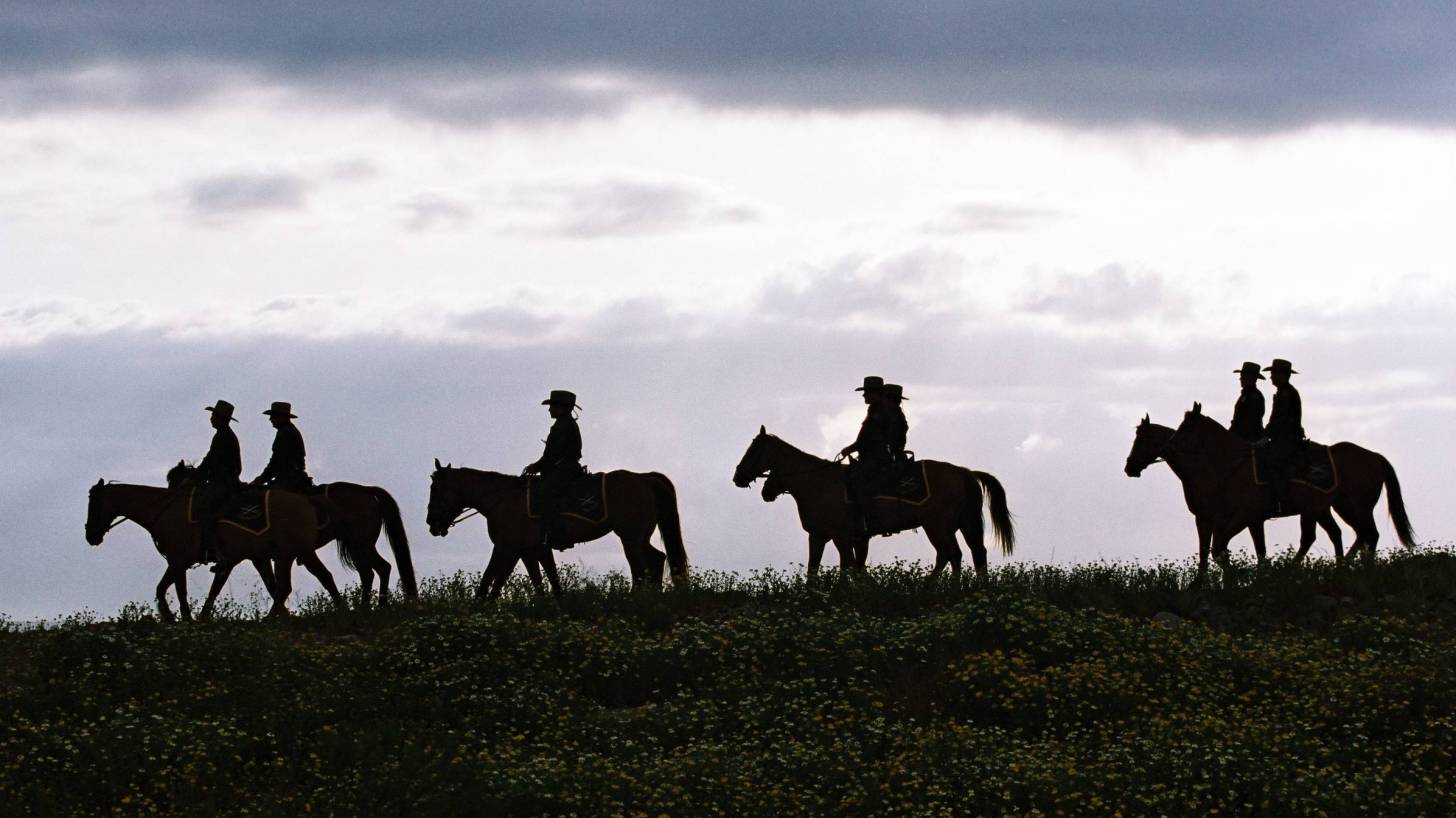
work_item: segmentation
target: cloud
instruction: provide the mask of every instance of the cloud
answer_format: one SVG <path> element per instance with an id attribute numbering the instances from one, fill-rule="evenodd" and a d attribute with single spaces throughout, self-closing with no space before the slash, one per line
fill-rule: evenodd
<path id="1" fill-rule="evenodd" d="M 437 194 L 421 194 L 403 203 L 401 207 L 407 214 L 405 225 L 408 230 L 417 232 L 438 229 L 452 230 L 461 228 L 473 219 L 474 211 L 470 206 L 457 200 Z"/>
<path id="2" fill-rule="evenodd" d="M 990 203 L 964 203 L 951 208 L 937 219 L 926 224 L 923 229 L 928 233 L 939 235 L 1026 230 L 1060 216 L 1059 212 L 1049 209 Z"/>
<path id="3" fill-rule="evenodd" d="M 610 237 L 655 235 L 696 228 L 747 223 L 758 219 L 755 209 L 691 181 L 622 177 L 594 180 L 539 180 L 502 186 L 493 191 L 500 212 L 507 214 L 497 222 L 500 232 L 586 239 Z"/>
<path id="4" fill-rule="evenodd" d="M 1112 322 L 1124 322 L 1135 319 L 1177 317 L 1186 307 L 1182 296 L 1165 287 L 1163 279 L 1154 273 L 1131 274 L 1120 265 L 1111 264 L 1087 275 L 1060 274 L 1027 296 L 1021 305 L 1027 312 L 1057 317 L 1074 324 Z"/>
<path id="5" fill-rule="evenodd" d="M 185 205 L 193 217 L 203 221 L 213 221 L 229 217 L 263 212 L 296 210 L 303 207 L 306 194 L 312 184 L 301 176 L 284 173 L 230 173 L 200 178 L 187 183 L 184 187 Z"/>
<path id="6" fill-rule="evenodd" d="M 709 4 L 660 1 L 593 5 L 419 3 L 403 6 L 379 0 L 359 3 L 319 2 L 307 5 L 156 2 L 118 7 L 89 3 L 7 3 L 0 11 L 0 88 L 10 114 L 77 105 L 175 105 L 240 82 L 292 87 L 324 100 L 376 106 L 456 124 L 610 112 L 643 95 L 688 97 L 702 104 L 824 110 L 909 109 L 943 113 L 1006 113 L 1043 120 L 1099 125 L 1157 123 L 1198 131 L 1265 131 L 1333 120 L 1370 120 L 1449 126 L 1456 122 L 1456 101 L 1448 92 L 1456 61 L 1449 43 L 1456 30 L 1456 9 L 1447 3 L 1146 3 L 1124 0 L 1088 5 L 1039 0 L 969 4 L 931 1 L 910 8 L 884 3 Z M 122 80 L 87 76 L 116 71 Z"/>

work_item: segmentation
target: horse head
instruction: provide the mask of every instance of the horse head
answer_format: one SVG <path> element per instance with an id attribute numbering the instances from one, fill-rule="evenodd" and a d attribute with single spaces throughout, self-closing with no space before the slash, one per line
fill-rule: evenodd
<path id="1" fill-rule="evenodd" d="M 166 481 L 168 488 L 178 488 L 187 483 L 196 482 L 196 467 L 179 459 L 178 463 L 166 472 Z"/>
<path id="2" fill-rule="evenodd" d="M 1160 459 L 1164 454 L 1173 432 L 1166 427 L 1152 423 L 1149 416 L 1145 415 L 1137 427 L 1132 448 L 1125 462 L 1125 474 L 1130 477 L 1140 477 L 1143 470 Z"/>
<path id="3" fill-rule="evenodd" d="M 92 486 L 89 491 L 87 519 L 85 525 L 85 538 L 90 545 L 99 547 L 117 514 L 110 501 L 110 493 L 106 490 L 105 479 L 98 479 L 97 483 Z"/>
<path id="4" fill-rule="evenodd" d="M 766 432 L 766 428 L 761 425 L 758 434 L 754 437 L 734 471 L 733 483 L 740 488 L 745 488 L 749 486 L 759 477 L 766 473 L 767 468 L 763 461 L 767 442 L 771 436 Z"/>
<path id="5" fill-rule="evenodd" d="M 427 508 L 427 523 L 430 533 L 434 536 L 443 536 L 447 534 L 455 519 L 465 507 L 465 503 L 460 485 L 461 472 L 448 464 L 442 466 L 437 457 L 434 461 L 435 469 L 431 477 L 431 485 Z"/>

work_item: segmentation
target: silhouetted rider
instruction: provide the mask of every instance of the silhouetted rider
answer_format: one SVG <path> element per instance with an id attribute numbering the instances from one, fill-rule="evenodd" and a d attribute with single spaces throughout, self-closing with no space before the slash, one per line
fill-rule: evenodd
<path id="1" fill-rule="evenodd" d="M 1297 374 L 1288 360 L 1275 358 L 1264 371 L 1269 372 L 1271 381 L 1276 388 L 1263 443 L 1272 461 L 1275 498 L 1278 504 L 1277 513 L 1286 513 L 1291 507 L 1289 480 L 1295 476 L 1300 465 L 1299 456 L 1305 445 L 1305 435 L 1302 425 L 1302 402 L 1298 392 L 1289 381 L 1291 374 Z"/>
<path id="2" fill-rule="evenodd" d="M 202 562 L 217 562 L 221 557 L 216 526 L 223 505 L 229 497 L 240 488 L 242 467 L 239 442 L 229 425 L 234 421 L 234 406 L 226 400 L 217 400 L 214 405 L 206 408 L 211 414 L 211 424 L 215 431 L 208 451 L 196 469 L 198 485 L 194 494 L 192 508 L 198 520 Z"/>
<path id="3" fill-rule="evenodd" d="M 581 477 L 583 472 L 580 462 L 582 455 L 582 441 L 579 428 L 572 411 L 581 408 L 576 405 L 576 394 L 565 390 L 553 390 L 542 404 L 549 407 L 550 416 L 555 419 L 547 438 L 542 456 L 523 470 L 524 475 L 539 475 L 541 508 L 537 509 L 543 524 L 543 545 L 561 549 L 570 548 L 564 529 L 564 522 L 558 513 L 562 493 L 570 483 Z"/>
<path id="4" fill-rule="evenodd" d="M 903 394 L 903 387 L 898 384 L 885 384 L 882 390 L 883 417 L 888 448 L 891 459 L 896 462 L 905 460 L 908 429 L 908 423 L 900 404 L 907 399 Z"/>
<path id="5" fill-rule="evenodd" d="M 855 441 L 843 448 L 840 453 L 841 458 L 855 453 L 859 457 L 849 468 L 847 478 L 854 507 L 852 515 L 863 534 L 869 534 L 866 514 L 874 489 L 891 461 L 889 436 L 887 432 L 886 411 L 881 398 L 884 386 L 884 380 L 877 376 L 865 376 L 862 386 L 854 390 L 862 392 L 867 411 Z"/>
<path id="6" fill-rule="evenodd" d="M 1240 376 L 1241 392 L 1236 402 L 1229 428 L 1239 437 L 1252 444 L 1258 442 L 1265 434 L 1263 421 L 1265 406 L 1264 397 L 1257 387 L 1257 381 L 1264 379 L 1256 362 L 1244 362 L 1240 370 L 1234 370 Z"/>
<path id="7" fill-rule="evenodd" d="M 298 417 L 291 412 L 291 403 L 278 401 L 262 413 L 268 416 L 276 431 L 270 459 L 264 470 L 250 484 L 254 486 L 269 485 L 278 489 L 303 493 L 313 489 L 313 481 L 307 474 L 305 465 L 306 451 L 301 432 L 292 421 Z"/>

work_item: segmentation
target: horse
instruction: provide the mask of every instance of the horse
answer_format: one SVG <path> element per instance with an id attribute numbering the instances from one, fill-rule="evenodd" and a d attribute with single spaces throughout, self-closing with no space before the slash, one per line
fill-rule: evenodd
<path id="1" fill-rule="evenodd" d="M 1167 463 L 1184 487 L 1185 502 L 1195 519 L 1199 535 L 1199 582 L 1206 578 L 1212 525 L 1210 517 L 1217 510 L 1205 507 L 1201 481 L 1207 476 L 1196 473 L 1183 452 L 1168 450 L 1167 445 L 1175 433 L 1174 429 L 1154 423 L 1146 415 L 1136 429 L 1134 442 L 1125 464 L 1125 474 L 1136 479 L 1151 464 L 1161 461 Z M 1303 559 L 1314 541 L 1316 524 L 1325 531 L 1333 544 L 1337 565 L 1343 562 L 1342 533 L 1329 509 L 1322 512 L 1300 514 L 1301 542 L 1294 559 L 1296 563 Z M 1264 518 L 1260 517 L 1246 528 L 1253 542 L 1258 566 L 1264 568 L 1269 565 L 1266 549 Z"/>
<path id="2" fill-rule="evenodd" d="M 128 519 L 136 523 L 152 536 L 155 546 L 168 565 L 155 591 L 160 617 L 167 622 L 176 621 L 165 596 L 169 587 L 175 587 L 183 620 L 192 620 L 186 585 L 186 571 L 202 557 L 195 523 L 189 522 L 189 492 L 176 489 L 120 483 L 106 483 L 103 478 L 90 488 L 85 534 L 88 544 L 99 547 L 108 531 Z M 292 590 L 291 571 L 294 560 L 304 565 L 320 582 L 340 608 L 346 607 L 330 573 L 315 554 L 316 513 L 307 497 L 289 492 L 273 491 L 268 498 L 269 525 L 264 532 L 256 534 L 231 525 L 218 524 L 218 546 L 223 558 L 201 615 L 205 620 L 211 611 L 211 605 L 233 566 L 246 558 L 257 567 L 274 601 L 267 616 L 287 615 L 286 601 Z"/>
<path id="3" fill-rule="evenodd" d="M 882 497 L 871 502 L 865 514 L 880 530 L 897 532 L 917 527 L 923 528 L 937 554 L 931 577 L 937 576 L 950 564 L 953 576 L 959 579 L 962 559 L 956 532 L 964 538 L 971 551 L 977 576 L 983 580 L 987 574 L 987 553 L 984 541 L 983 501 L 988 499 L 995 536 L 1005 557 L 1012 555 L 1015 540 L 1014 527 L 1003 487 L 992 475 L 941 461 L 920 460 L 932 491 L 922 506 Z M 805 452 L 766 431 L 762 425 L 734 471 L 733 483 L 745 489 L 761 476 L 769 479 L 762 494 L 765 500 L 786 492 L 795 499 L 802 527 L 808 535 L 809 552 L 808 573 L 812 576 L 818 573 L 825 545 L 832 541 L 838 550 L 842 569 L 864 569 L 869 544 L 854 522 L 846 496 L 846 466 Z"/>
<path id="4" fill-rule="evenodd" d="M 427 523 L 433 536 L 445 536 L 469 508 L 486 518 L 487 531 L 495 549 L 477 590 L 477 598 L 498 598 L 517 560 L 523 560 L 538 592 L 542 591 L 537 562 L 545 569 L 554 594 L 560 597 L 561 589 L 551 549 L 542 546 L 542 520 L 529 516 L 527 504 L 527 479 L 523 477 L 442 464 L 436 458 L 427 511 Z M 564 513 L 563 533 L 569 543 L 584 543 L 615 532 L 622 544 L 634 586 L 662 585 L 665 564 L 670 566 L 675 584 L 686 581 L 689 566 L 681 532 L 675 488 L 669 478 L 658 472 L 640 473 L 618 470 L 605 473 L 604 489 L 607 502 L 603 519 L 597 523 Z M 660 530 L 666 554 L 654 547 L 650 539 L 654 529 Z"/>
<path id="5" fill-rule="evenodd" d="M 392 566 L 378 553 L 377 544 L 381 531 L 385 534 L 399 566 L 401 589 L 407 599 L 416 599 L 418 594 L 408 540 L 397 503 L 389 492 L 381 487 L 344 482 L 332 482 L 317 486 L 318 493 L 310 496 L 325 501 L 318 502 L 321 522 L 316 539 L 317 548 L 337 540 L 339 561 L 360 575 L 359 605 L 367 608 L 372 598 L 374 575 L 379 574 L 379 604 L 386 605 L 390 602 L 389 580 Z M 168 486 L 176 488 L 195 478 L 195 468 L 181 461 L 167 473 Z"/>
<path id="6" fill-rule="evenodd" d="M 1195 403 L 1178 428 L 1167 439 L 1158 453 L 1172 465 L 1169 455 L 1185 463 L 1191 481 L 1184 484 L 1190 507 L 1203 508 L 1199 534 L 1226 572 L 1228 568 L 1227 542 L 1241 530 L 1264 520 L 1272 503 L 1272 486 L 1258 484 L 1253 466 L 1253 447 L 1212 419 L 1202 414 L 1200 403 Z M 1339 481 L 1329 494 L 1297 482 L 1290 484 L 1290 502 L 1301 516 L 1318 520 L 1332 510 L 1356 532 L 1347 556 L 1361 555 L 1367 563 L 1373 561 L 1379 534 L 1373 511 L 1384 489 L 1388 508 L 1399 542 L 1409 550 L 1415 547 L 1415 538 L 1394 467 L 1383 455 L 1348 442 L 1337 442 L 1328 448 Z M 1313 525 L 1302 519 L 1301 557 L 1313 539 Z M 1130 455 L 1129 472 L 1134 466 Z"/>

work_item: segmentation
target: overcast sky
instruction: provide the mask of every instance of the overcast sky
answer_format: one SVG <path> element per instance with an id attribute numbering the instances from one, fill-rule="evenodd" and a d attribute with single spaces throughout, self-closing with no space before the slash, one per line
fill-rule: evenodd
<path id="1" fill-rule="evenodd" d="M 549 423 L 539 402 L 553 387 L 579 392 L 586 459 L 592 467 L 665 471 L 678 483 L 691 562 L 736 571 L 803 562 L 806 547 L 791 506 L 730 485 L 731 471 L 759 424 L 823 455 L 850 440 L 863 410 L 851 389 L 868 373 L 906 384 L 911 449 L 995 473 L 1006 485 L 1022 531 L 1017 561 L 1185 558 L 1196 544 L 1176 480 L 1161 465 L 1134 481 L 1120 471 L 1140 416 L 1173 424 L 1195 399 L 1226 421 L 1242 360 L 1293 359 L 1312 438 L 1356 441 L 1391 457 L 1422 540 L 1445 543 L 1456 519 L 1443 487 L 1456 439 L 1456 237 L 1456 8 L 1447 3 L 926 3 L 908 4 L 524 3 L 10 3 L 0 6 L 0 532 L 0 613 L 23 620 L 147 599 L 164 565 L 141 530 L 124 525 L 93 550 L 82 539 L 87 487 L 99 478 L 158 484 L 168 463 L 202 457 L 211 434 L 202 407 L 221 397 L 239 405 L 246 478 L 263 468 L 273 432 L 259 412 L 275 399 L 294 402 L 316 479 L 384 484 L 402 503 L 422 574 L 481 568 L 486 556 L 483 525 L 432 539 L 422 525 L 431 458 L 510 472 L 536 457 Z M 625 568 L 619 545 L 603 540 L 566 555 L 596 571 Z M 930 558 L 923 536 L 876 540 L 872 559 Z M 1297 539 L 1296 523 L 1271 523 L 1272 542 Z M 254 580 L 240 570 L 230 590 L 246 596 Z"/>

